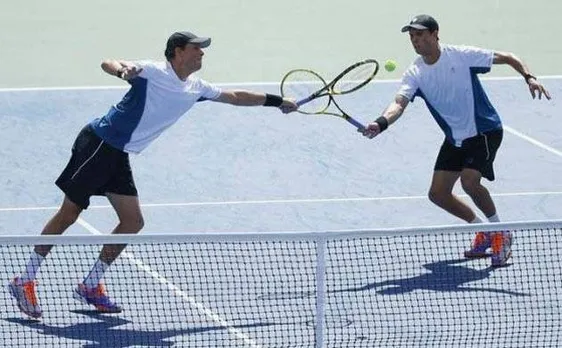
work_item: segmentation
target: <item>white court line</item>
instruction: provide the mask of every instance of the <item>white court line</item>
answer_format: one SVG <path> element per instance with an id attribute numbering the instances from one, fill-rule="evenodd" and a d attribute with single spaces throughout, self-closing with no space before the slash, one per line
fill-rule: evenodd
<path id="1" fill-rule="evenodd" d="M 0 88 L 0 93 L 5 92 L 21 92 L 44 91 L 57 91 L 102 90 L 125 89 L 131 88 L 130 86 L 125 84 L 120 86 L 115 85 L 113 86 L 76 86 L 72 87 L 68 86 L 40 87 L 5 88 Z M 278 80 L 273 82 L 242 82 L 214 83 L 215 85 L 223 87 L 236 86 L 278 86 L 280 82 Z M 501 81 L 522 80 L 521 76 L 490 77 L 482 76 L 480 80 L 487 81 Z M 537 76 L 542 80 L 546 79 L 557 80 L 562 79 L 562 75 L 545 75 L 543 76 Z M 382 83 L 397 83 L 401 81 L 400 79 L 377 80 L 374 81 L 375 84 Z"/>
<path id="2" fill-rule="evenodd" d="M 133 255 L 124 251 L 120 256 L 127 258 L 131 263 L 135 265 L 141 270 L 145 272 L 173 292 L 176 296 L 180 297 L 201 313 L 205 315 L 222 327 L 225 327 L 228 331 L 231 334 L 242 341 L 248 346 L 255 348 L 262 348 L 257 343 L 218 315 L 200 303 L 183 291 L 177 286 L 166 279 L 139 260 L 133 257 Z M 79 217 L 76 221 L 92 234 L 103 235 L 102 233 L 86 221 Z"/>
<path id="3" fill-rule="evenodd" d="M 398 196 L 376 197 L 340 198 L 314 199 L 258 200 L 236 201 L 199 202 L 167 203 L 153 203 L 141 204 L 142 208 L 163 207 L 178 207 L 201 206 L 217 206 L 240 205 L 271 204 L 291 204 L 324 203 L 357 202 L 376 202 L 408 200 L 423 200 L 427 199 L 427 195 L 419 196 Z M 511 197 L 534 196 L 557 196 L 562 195 L 562 191 L 545 191 L 543 192 L 517 192 L 492 194 L 492 197 Z M 45 206 L 43 207 L 22 207 L 0 208 L 0 212 L 19 211 L 30 211 L 53 210 L 59 209 L 59 206 Z M 92 205 L 88 209 L 105 209 L 112 208 L 112 205 Z M 469 197 L 462 193 L 459 197 Z"/>
<path id="4" fill-rule="evenodd" d="M 547 151 L 560 157 L 562 157 L 562 152 L 555 149 L 537 140 L 518 131 L 508 126 L 503 125 L 503 128 L 510 133 L 519 137 L 538 147 L 543 149 Z"/>

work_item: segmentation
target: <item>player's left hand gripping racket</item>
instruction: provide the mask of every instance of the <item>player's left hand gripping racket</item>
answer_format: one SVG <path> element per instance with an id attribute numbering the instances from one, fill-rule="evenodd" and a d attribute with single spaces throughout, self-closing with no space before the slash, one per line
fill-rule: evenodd
<path id="1" fill-rule="evenodd" d="M 318 73 L 308 69 L 297 69 L 289 71 L 282 80 L 281 85 L 281 96 L 294 99 L 299 107 L 298 112 L 305 114 L 309 114 L 318 115 L 322 114 L 340 117 L 351 123 L 360 130 L 365 129 L 365 126 L 347 114 L 336 102 L 333 96 L 347 94 L 356 91 L 369 83 L 376 75 L 379 69 L 379 65 L 377 61 L 373 59 L 367 59 L 356 63 L 348 67 L 328 84 Z M 328 110 L 332 103 L 338 110 L 334 112 Z"/>

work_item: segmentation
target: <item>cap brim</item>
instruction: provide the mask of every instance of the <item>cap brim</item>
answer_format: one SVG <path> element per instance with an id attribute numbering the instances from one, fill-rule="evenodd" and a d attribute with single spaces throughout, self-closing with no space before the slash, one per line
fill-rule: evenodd
<path id="1" fill-rule="evenodd" d="M 412 24 L 404 26 L 401 30 L 401 32 L 406 32 L 410 30 L 411 29 L 424 30 L 428 30 L 428 28 L 420 24 Z"/>
<path id="2" fill-rule="evenodd" d="M 189 43 L 196 44 L 202 48 L 206 48 L 206 47 L 210 46 L 211 42 L 211 38 L 202 37 L 198 37 L 190 40 Z"/>

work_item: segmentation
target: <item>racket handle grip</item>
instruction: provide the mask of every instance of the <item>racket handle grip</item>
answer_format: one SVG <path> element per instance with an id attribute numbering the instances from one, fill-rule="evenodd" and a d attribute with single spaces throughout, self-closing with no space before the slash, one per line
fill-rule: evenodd
<path id="1" fill-rule="evenodd" d="M 361 131 L 365 129 L 366 127 L 362 124 L 356 120 L 349 116 L 345 118 L 349 123 L 353 124 L 357 129 Z"/>

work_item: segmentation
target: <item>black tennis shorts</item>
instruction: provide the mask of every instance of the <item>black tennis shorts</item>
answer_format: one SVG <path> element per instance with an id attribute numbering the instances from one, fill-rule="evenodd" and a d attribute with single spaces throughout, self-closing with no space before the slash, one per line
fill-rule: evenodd
<path id="1" fill-rule="evenodd" d="M 442 145 L 435 164 L 434 170 L 438 170 L 459 172 L 466 168 L 477 170 L 486 178 L 492 182 L 495 178 L 493 167 L 493 163 L 503 138 L 503 130 L 500 129 L 488 132 L 463 140 L 461 147 L 456 147 L 445 139 Z"/>
<path id="2" fill-rule="evenodd" d="M 133 178 L 128 154 L 107 144 L 95 134 L 91 126 L 87 125 L 78 135 L 72 148 L 72 155 L 67 165 L 55 183 L 66 195 L 70 200 L 82 208 L 87 209 L 92 195 L 103 195 L 110 193 L 133 196 L 138 195 Z"/>

